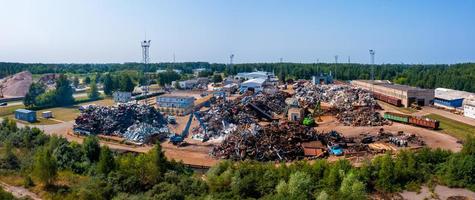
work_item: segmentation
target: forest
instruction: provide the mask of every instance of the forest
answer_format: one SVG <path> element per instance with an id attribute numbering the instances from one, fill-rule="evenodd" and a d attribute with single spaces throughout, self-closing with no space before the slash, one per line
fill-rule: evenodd
<path id="1" fill-rule="evenodd" d="M 438 184 L 475 190 L 475 139 L 467 137 L 461 152 L 455 153 L 446 150 L 424 148 L 416 151 L 403 151 L 395 155 L 385 154 L 366 161 L 362 166 L 355 167 L 348 161 L 344 159 L 333 162 L 322 159 L 313 162 L 299 161 L 288 164 L 264 163 L 252 161 L 233 162 L 229 161 L 222 161 L 204 174 L 195 172 L 181 163 L 166 158 L 159 143 L 147 153 L 118 153 L 105 146 L 101 147 L 97 138 L 92 136 L 85 138 L 82 144 L 68 141 L 60 137 L 47 135 L 37 128 L 18 128 L 15 121 L 5 118 L 0 124 L 0 180 L 21 186 L 37 192 L 45 199 L 73 199 L 77 200 L 112 199 L 118 200 L 135 199 L 268 199 L 366 199 L 375 194 L 390 195 L 403 190 L 417 191 L 422 184 L 432 189 Z M 0 196 L 11 197 L 1 190 Z"/>
<path id="2" fill-rule="evenodd" d="M 337 80 L 370 79 L 371 66 L 364 64 L 344 64 L 316 63 L 311 64 L 291 63 L 259 63 L 237 64 L 221 64 L 202 62 L 186 62 L 184 63 L 168 63 L 148 64 L 134 63 L 112 64 L 34 64 L 12 63 L 0 63 L 0 78 L 22 71 L 27 70 L 34 74 L 55 73 L 72 73 L 76 74 L 89 73 L 100 73 L 132 70 L 142 72 L 140 73 L 153 72 L 159 69 L 177 69 L 182 70 L 184 74 L 191 74 L 193 69 L 200 68 L 206 68 L 213 72 L 231 75 L 241 72 L 248 72 L 256 70 L 273 71 L 281 80 L 294 79 L 310 79 L 312 75 L 320 73 L 332 73 Z M 389 64 L 375 65 L 375 78 L 389 80 L 399 84 L 405 84 L 425 88 L 432 88 L 443 87 L 471 92 L 475 92 L 475 63 L 463 63 L 448 65 L 444 64 L 436 65 L 429 65 Z M 161 82 L 166 83 L 177 79 L 175 74 L 170 74 L 162 78 Z"/>

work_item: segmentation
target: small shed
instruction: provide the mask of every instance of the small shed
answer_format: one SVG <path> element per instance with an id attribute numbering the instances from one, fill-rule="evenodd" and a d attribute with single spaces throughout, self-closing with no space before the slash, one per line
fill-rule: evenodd
<path id="1" fill-rule="evenodd" d="M 52 118 L 53 116 L 53 115 L 52 111 L 46 111 L 42 112 L 42 117 L 45 118 Z"/>
<path id="2" fill-rule="evenodd" d="M 15 112 L 15 118 L 19 120 L 30 122 L 30 123 L 38 121 L 37 120 L 36 115 L 36 111 L 29 110 L 25 109 L 17 109 Z"/>
<path id="3" fill-rule="evenodd" d="M 321 141 L 309 141 L 311 142 L 306 142 L 301 145 L 304 150 L 304 155 L 307 157 L 320 157 L 324 155 L 325 153 L 325 147 L 322 143 Z"/>
<path id="4" fill-rule="evenodd" d="M 288 110 L 288 120 L 290 121 L 301 122 L 299 121 L 303 120 L 304 116 L 304 110 L 301 108 L 297 108 L 293 107 Z"/>

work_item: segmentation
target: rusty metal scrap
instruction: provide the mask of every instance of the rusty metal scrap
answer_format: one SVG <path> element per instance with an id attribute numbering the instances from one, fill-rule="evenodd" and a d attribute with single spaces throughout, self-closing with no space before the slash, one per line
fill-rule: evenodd
<path id="1" fill-rule="evenodd" d="M 201 118 L 205 125 L 206 129 L 205 131 L 203 127 L 194 128 L 192 131 L 194 135 L 201 135 L 199 138 L 219 137 L 225 135 L 234 130 L 237 126 L 247 124 L 257 124 L 261 119 L 272 120 L 274 115 L 284 113 L 286 105 L 284 100 L 290 96 L 288 93 L 279 91 L 271 94 L 266 93 L 262 93 L 254 95 L 249 93 L 244 95 L 240 98 L 232 100 L 219 99 L 211 106 L 210 110 L 206 111 L 200 113 Z"/>
<path id="2" fill-rule="evenodd" d="M 336 118 L 342 123 L 347 126 L 381 126 L 389 124 L 389 121 L 382 117 L 379 113 L 374 111 L 374 109 L 367 107 L 359 107 L 361 108 L 356 108 L 352 110 L 342 110 L 336 114 Z"/>
<path id="3" fill-rule="evenodd" d="M 215 157 L 224 159 L 239 160 L 244 160 L 249 159 L 261 161 L 272 161 L 279 160 L 288 161 L 303 157 L 304 153 L 301 144 L 303 142 L 317 140 L 318 136 L 314 130 L 312 129 L 296 123 L 286 122 L 281 123 L 272 123 L 262 127 L 258 125 L 240 125 L 235 131 L 231 132 L 221 144 L 213 148 L 210 154 Z"/>

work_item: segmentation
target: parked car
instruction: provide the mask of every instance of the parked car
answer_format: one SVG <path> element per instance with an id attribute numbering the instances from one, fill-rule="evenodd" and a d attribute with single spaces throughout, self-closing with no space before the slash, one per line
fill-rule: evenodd
<path id="1" fill-rule="evenodd" d="M 0 102 L 0 106 L 7 106 L 9 104 L 6 102 L 2 102 L 1 104 Z"/>

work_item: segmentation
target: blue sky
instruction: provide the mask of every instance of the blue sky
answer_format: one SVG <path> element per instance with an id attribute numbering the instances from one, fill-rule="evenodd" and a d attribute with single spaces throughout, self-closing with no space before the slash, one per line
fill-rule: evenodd
<path id="1" fill-rule="evenodd" d="M 339 55 L 339 62 L 347 62 L 349 55 L 352 62 L 369 63 L 368 49 L 376 49 L 376 63 L 454 63 L 475 61 L 475 0 L 449 0 L 443 1 L 431 0 L 357 0 L 308 1 L 302 0 L 174 0 L 164 1 L 120 0 L 0 0 L 0 61 L 10 62 L 83 63 L 131 62 L 140 61 L 141 55 L 140 42 L 145 36 L 152 41 L 151 50 L 151 62 L 171 62 L 175 53 L 177 62 L 191 61 L 228 62 L 230 53 L 235 54 L 235 63 L 258 62 L 277 62 L 281 57 L 286 62 L 334 62 L 334 56 Z"/>

